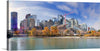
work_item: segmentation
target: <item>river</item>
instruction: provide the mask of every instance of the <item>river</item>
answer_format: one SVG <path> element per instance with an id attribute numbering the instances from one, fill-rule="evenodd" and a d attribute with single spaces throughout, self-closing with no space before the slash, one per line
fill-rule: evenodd
<path id="1" fill-rule="evenodd" d="M 78 49 L 91 48 L 100 48 L 100 38 L 40 38 L 30 37 L 32 38 L 26 37 L 19 37 L 17 38 L 10 38 L 9 41 L 9 49 L 12 50 L 42 50 L 47 49 L 45 50 L 50 49 Z"/>

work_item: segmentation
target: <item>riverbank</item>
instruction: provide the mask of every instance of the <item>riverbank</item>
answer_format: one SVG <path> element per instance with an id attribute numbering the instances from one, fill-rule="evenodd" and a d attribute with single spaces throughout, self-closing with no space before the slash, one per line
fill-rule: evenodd
<path id="1" fill-rule="evenodd" d="M 91 38 L 89 39 L 94 38 L 95 39 L 96 38 L 100 38 L 100 37 L 96 37 L 90 36 L 92 37 L 88 37 L 80 36 L 82 37 L 76 36 L 65 36 L 53 37 L 45 37 L 37 36 L 39 37 L 35 36 L 33 37 L 28 37 L 31 38 Z M 11 37 L 14 38 L 27 38 L 25 37 Z"/>
<path id="2" fill-rule="evenodd" d="M 52 37 L 53 38 L 100 38 L 100 37 L 77 37 L 79 36 L 75 37 L 74 36 L 70 37 L 67 37 L 69 36 L 65 37 Z M 51 38 L 51 37 L 47 37 L 50 38 Z"/>

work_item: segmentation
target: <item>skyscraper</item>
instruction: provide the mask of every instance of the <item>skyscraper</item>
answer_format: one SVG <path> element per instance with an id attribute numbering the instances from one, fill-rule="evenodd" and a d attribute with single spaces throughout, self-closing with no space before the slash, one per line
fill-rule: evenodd
<path id="1" fill-rule="evenodd" d="M 39 26 L 40 20 L 37 20 L 37 26 Z"/>
<path id="2" fill-rule="evenodd" d="M 89 31 L 94 31 L 96 30 L 92 27 L 90 27 Z"/>
<path id="3" fill-rule="evenodd" d="M 78 22 L 75 18 L 74 23 L 75 21 L 75 26 L 78 26 Z"/>
<path id="4" fill-rule="evenodd" d="M 27 19 L 24 19 L 22 22 L 21 20 L 20 27 L 23 27 L 26 31 L 27 27 Z"/>
<path id="5" fill-rule="evenodd" d="M 11 29 L 12 31 L 16 31 L 17 29 L 17 12 L 11 12 Z"/>
<path id="6" fill-rule="evenodd" d="M 78 21 L 76 19 L 72 18 L 69 20 L 71 24 L 71 28 L 76 27 L 78 27 Z"/>
<path id="7" fill-rule="evenodd" d="M 53 22 L 51 19 L 49 21 L 48 19 L 47 26 L 49 29 L 52 25 L 53 27 Z"/>
<path id="8" fill-rule="evenodd" d="M 27 22 L 27 29 L 28 27 L 30 31 L 35 25 L 36 15 L 32 16 L 34 15 L 28 14 L 26 15 L 27 19 L 26 18 Z"/>
<path id="9" fill-rule="evenodd" d="M 37 26 L 37 15 L 31 15 L 31 16 L 35 21 L 35 26 Z"/>
<path id="10" fill-rule="evenodd" d="M 84 22 L 82 25 L 81 23 L 81 28 L 83 31 L 87 31 L 87 26 Z"/>
<path id="11" fill-rule="evenodd" d="M 58 21 L 61 23 L 59 24 L 63 24 L 64 17 L 62 15 L 58 15 Z"/>
<path id="12" fill-rule="evenodd" d="M 35 20 L 31 18 L 30 19 L 29 29 L 32 30 L 30 29 L 34 28 L 35 24 Z"/>
<path id="13" fill-rule="evenodd" d="M 53 17 L 52 20 L 54 23 L 54 24 L 58 21 L 56 17 Z"/>
<path id="14" fill-rule="evenodd" d="M 21 30 L 23 28 L 25 30 L 30 30 L 35 27 L 35 23 L 36 15 L 27 14 L 25 19 L 21 21 L 20 26 Z"/>
<path id="15" fill-rule="evenodd" d="M 74 18 L 72 18 L 71 20 L 70 18 L 71 28 L 75 27 L 74 26 Z"/>
<path id="16" fill-rule="evenodd" d="M 35 20 L 35 26 L 37 26 L 37 15 L 35 15 L 27 14 L 26 17 L 26 19 L 30 19 L 30 18 Z M 28 23 L 28 25 L 29 25 L 29 24 Z"/>
<path id="17" fill-rule="evenodd" d="M 26 19 L 31 16 L 31 14 L 27 14 L 26 17 Z"/>

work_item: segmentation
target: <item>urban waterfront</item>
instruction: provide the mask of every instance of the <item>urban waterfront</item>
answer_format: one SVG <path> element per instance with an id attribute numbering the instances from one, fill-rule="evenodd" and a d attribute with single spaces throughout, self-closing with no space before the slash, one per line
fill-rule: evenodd
<path id="1" fill-rule="evenodd" d="M 100 3 L 95 3 L 77 2 L 51 2 L 45 1 L 47 2 L 41 1 L 10 1 L 9 6 L 9 16 L 7 34 L 8 45 L 8 50 L 40 50 L 57 49 L 79 49 L 96 48 L 100 48 L 100 7 Z"/>
<path id="2" fill-rule="evenodd" d="M 19 38 L 17 37 L 13 37 L 15 38 L 10 38 L 9 41 L 10 42 L 9 47 L 10 50 L 41 50 L 54 49 L 78 49 L 91 48 L 100 48 L 100 38 L 41 38 L 29 37 L 31 38 L 27 37 L 22 37 L 24 38 L 20 37 Z"/>

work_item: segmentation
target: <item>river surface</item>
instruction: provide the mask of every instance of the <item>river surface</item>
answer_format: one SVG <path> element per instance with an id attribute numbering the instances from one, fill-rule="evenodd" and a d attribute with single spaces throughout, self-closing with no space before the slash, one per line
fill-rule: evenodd
<path id="1" fill-rule="evenodd" d="M 50 49 L 77 49 L 90 48 L 100 48 L 100 38 L 90 38 L 92 39 L 88 38 L 89 39 L 83 38 L 36 38 L 22 37 L 23 38 L 19 37 L 21 38 L 10 38 L 9 41 L 9 49 L 12 50 L 43 50 L 47 49 L 45 50 Z"/>

